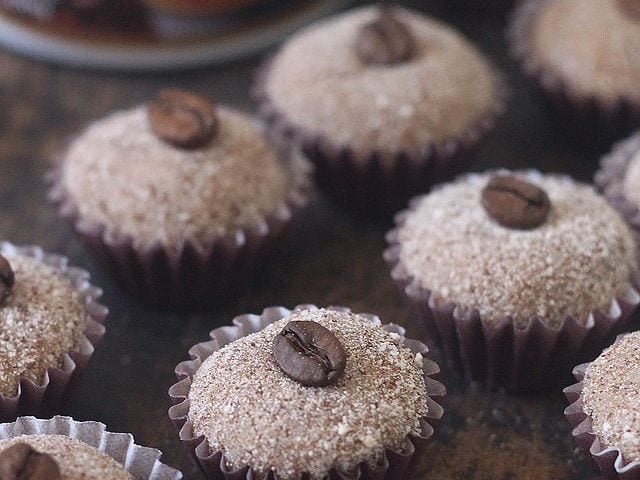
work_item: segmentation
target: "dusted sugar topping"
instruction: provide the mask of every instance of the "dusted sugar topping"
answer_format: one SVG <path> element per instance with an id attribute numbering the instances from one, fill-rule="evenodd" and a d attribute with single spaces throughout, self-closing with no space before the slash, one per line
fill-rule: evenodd
<path id="1" fill-rule="evenodd" d="M 567 315 L 585 323 L 590 310 L 599 309 L 607 313 L 614 298 L 624 296 L 630 288 L 630 279 L 636 268 L 636 252 L 631 232 L 618 213 L 588 186 L 576 183 L 567 177 L 548 176 L 532 173 L 516 175 L 543 189 L 550 199 L 551 208 L 544 224 L 530 230 L 519 230 L 501 226 L 489 217 L 481 202 L 481 193 L 491 175 L 470 175 L 454 183 L 446 185 L 421 199 L 399 230 L 400 262 L 422 287 L 432 291 L 436 304 L 453 302 L 461 305 L 463 315 L 476 308 L 485 322 L 494 322 L 511 315 L 518 326 L 525 327 L 531 316 L 538 315 L 550 328 L 558 327 Z"/>
<path id="2" fill-rule="evenodd" d="M 39 452 L 49 454 L 58 464 L 63 480 L 133 480 L 132 476 L 116 461 L 111 457 L 101 452 L 94 447 L 78 440 L 62 435 L 41 434 L 37 435 L 26 435 L 8 439 L 0 440 L 0 452 L 9 447 L 18 443 L 26 443 Z"/>
<path id="3" fill-rule="evenodd" d="M 58 270 L 33 258 L 15 253 L 2 253 L 10 263 L 15 273 L 15 283 L 11 293 L 0 307 L 0 395 L 12 396 L 17 394 L 20 377 L 26 377 L 37 384 L 41 384 L 46 369 L 61 367 L 65 353 L 77 350 L 82 339 L 87 319 L 87 313 L 82 298 L 69 280 L 60 275 Z"/>
<path id="4" fill-rule="evenodd" d="M 636 153 L 628 164 L 624 178 L 622 187 L 624 196 L 638 207 L 640 207 L 640 153 Z"/>
<path id="5" fill-rule="evenodd" d="M 625 336 L 603 352 L 587 369 L 582 392 L 582 408 L 592 421 L 592 429 L 604 446 L 617 447 L 621 452 L 625 462 L 640 461 L 640 331 Z"/>
<path id="6" fill-rule="evenodd" d="M 142 107 L 115 113 L 89 127 L 68 149 L 63 167 L 63 186 L 79 210 L 81 219 L 106 226 L 107 234 L 115 236 L 131 236 L 136 247 L 147 247 L 157 242 L 170 249 L 179 250 L 188 239 L 200 246 L 207 246 L 212 239 L 227 234 L 235 229 L 260 225 L 266 215 L 274 213 L 283 203 L 290 188 L 290 175 L 249 117 L 218 105 L 216 110 L 219 124 L 215 139 L 203 149 L 185 149 L 173 147 L 156 137 L 149 127 L 146 109 Z"/>
<path id="7" fill-rule="evenodd" d="M 532 60 L 557 77 L 567 86 L 570 92 L 580 96 L 596 96 L 601 99 L 611 102 L 624 98 L 640 99 L 640 90 L 636 87 L 640 81 L 640 19 L 626 13 L 616 0 L 543 0 L 538 12 L 533 19 L 529 41 Z"/>
<path id="8" fill-rule="evenodd" d="M 358 58 L 355 46 L 361 27 L 377 18 L 378 10 L 374 7 L 364 7 L 318 23 L 303 30 L 289 41 L 276 56 L 265 79 L 265 92 L 275 106 L 290 122 L 314 135 L 320 134 L 336 145 L 350 145 L 356 152 L 367 153 L 374 149 L 385 152 L 412 151 L 459 136 L 478 124 L 481 119 L 497 106 L 496 79 L 491 68 L 478 51 L 459 34 L 443 24 L 424 16 L 402 9 L 394 9 L 397 18 L 408 26 L 415 43 L 413 56 L 406 61 L 389 65 L 368 65 Z"/>
<path id="9" fill-rule="evenodd" d="M 374 466 L 382 461 L 384 449 L 401 449 L 407 440 L 406 436 L 420 433 L 420 418 L 426 414 L 426 390 L 422 369 L 422 357 L 399 345 L 400 337 L 381 328 L 379 322 L 363 316 L 323 309 L 294 311 L 290 316 L 268 326 L 260 332 L 246 336 L 213 353 L 196 372 L 189 395 L 190 407 L 189 417 L 196 435 L 204 435 L 213 450 L 224 449 L 227 461 L 235 468 L 249 464 L 262 475 L 274 468 L 280 479 L 296 479 L 305 471 L 310 473 L 312 479 L 322 479 L 332 467 L 348 472 L 363 460 Z M 274 339 L 289 321 L 314 321 L 329 329 L 340 341 L 346 352 L 346 369 L 334 385 L 318 388 L 304 386 L 285 375 L 276 363 L 272 353 Z"/>

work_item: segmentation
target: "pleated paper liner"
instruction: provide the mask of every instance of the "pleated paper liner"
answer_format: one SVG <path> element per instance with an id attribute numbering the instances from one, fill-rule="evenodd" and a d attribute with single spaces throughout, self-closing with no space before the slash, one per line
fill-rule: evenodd
<path id="1" fill-rule="evenodd" d="M 69 417 L 56 416 L 50 419 L 45 420 L 32 417 L 20 417 L 14 422 L 0 425 L 0 439 L 7 439 L 25 435 L 48 434 L 63 435 L 83 442 L 94 447 L 118 461 L 136 480 L 179 480 L 183 478 L 180 472 L 160 462 L 161 451 L 155 449 L 136 445 L 133 436 L 127 433 L 113 433 L 106 431 L 106 425 L 95 421 L 84 422 L 76 421 Z"/>
<path id="2" fill-rule="evenodd" d="M 525 328 L 518 327 L 510 316 L 493 323 L 484 322 L 477 309 L 466 315 L 457 303 L 437 304 L 428 289 L 422 288 L 417 280 L 409 273 L 400 260 L 399 231 L 410 212 L 419 202 L 419 198 L 411 202 L 410 209 L 396 216 L 396 228 L 386 235 L 388 246 L 383 255 L 391 270 L 391 276 L 409 302 L 422 323 L 427 336 L 441 347 L 448 361 L 454 369 L 490 387 L 501 387 L 514 392 L 541 390 L 559 386 L 566 380 L 575 364 L 589 359 L 601 351 L 603 345 L 612 334 L 621 331 L 631 318 L 631 314 L 640 302 L 640 294 L 637 289 L 640 279 L 632 278 L 626 293 L 619 298 L 612 299 L 608 311 L 593 310 L 584 320 L 567 316 L 558 329 L 548 327 L 540 317 L 532 317 Z"/>
<path id="3" fill-rule="evenodd" d="M 210 332 L 210 341 L 195 345 L 189 351 L 191 360 L 180 363 L 175 369 L 179 382 L 170 387 L 169 394 L 175 404 L 169 411 L 169 416 L 179 430 L 180 439 L 190 448 L 195 459 L 207 478 L 219 480 L 252 480 L 258 477 L 249 465 L 237 470 L 229 470 L 223 451 L 211 451 L 205 438 L 194 434 L 192 425 L 188 418 L 189 410 L 188 396 L 193 376 L 204 360 L 215 351 L 240 338 L 263 329 L 268 325 L 289 315 L 293 312 L 283 307 L 271 307 L 265 309 L 260 316 L 249 314 L 236 317 L 233 321 L 233 326 L 217 328 Z M 428 398 L 427 402 L 428 412 L 421 420 L 421 435 L 408 437 L 401 451 L 386 450 L 382 466 L 374 468 L 362 462 L 351 475 L 332 469 L 325 479 L 362 480 L 399 480 L 404 476 L 411 461 L 433 434 L 433 424 L 442 417 L 443 411 L 438 402 L 446 393 L 443 385 L 430 377 L 439 372 L 439 366 L 428 358 L 423 359 L 423 369 Z M 402 344 L 416 353 L 426 354 L 429 350 L 424 344 L 404 337 L 404 329 L 394 324 L 383 325 L 386 330 L 399 334 L 402 338 Z M 328 307 L 328 309 L 346 312 L 351 311 L 343 307 Z M 277 480 L 277 474 L 270 472 L 266 478 L 270 480 Z M 316 309 L 314 305 L 301 305 L 295 308 Z M 308 479 L 308 474 L 302 474 L 300 480 Z M 374 315 L 364 315 L 376 319 Z"/>
<path id="4" fill-rule="evenodd" d="M 97 302 L 102 293 L 100 289 L 90 284 L 88 271 L 69 266 L 67 257 L 43 252 L 39 247 L 31 246 L 19 247 L 3 241 L 0 245 L 0 254 L 7 254 L 13 252 L 37 259 L 43 263 L 53 267 L 63 276 L 68 279 L 79 294 L 81 300 L 85 305 L 87 316 L 86 324 L 78 350 L 65 353 L 58 368 L 49 368 L 45 371 L 41 382 L 35 382 L 21 377 L 17 394 L 9 397 L 0 395 L 0 421 L 10 421 L 21 415 L 50 415 L 59 411 L 73 390 L 87 366 L 90 358 L 105 332 L 103 324 L 108 312 L 106 307 Z"/>
<path id="5" fill-rule="evenodd" d="M 404 206 L 411 197 L 418 193 L 428 191 L 429 187 L 460 173 L 471 160 L 478 144 L 493 128 L 497 120 L 505 110 L 510 94 L 506 80 L 497 70 L 493 71 L 495 81 L 493 106 L 462 134 L 453 136 L 439 143 L 426 145 L 418 150 L 405 150 L 390 152 L 373 150 L 365 154 L 356 153 L 349 145 L 335 145 L 320 132 L 308 131 L 298 126 L 279 110 L 266 92 L 265 83 L 271 60 L 267 60 L 257 72 L 252 95 L 259 106 L 258 115 L 262 119 L 275 142 L 298 149 L 316 165 L 315 177 L 318 184 L 334 201 L 347 210 L 367 218 L 386 218 Z"/>
<path id="6" fill-rule="evenodd" d="M 531 43 L 531 29 L 539 12 L 546 3 L 554 0 L 523 0 L 515 9 L 507 34 L 512 56 L 520 62 L 521 70 L 540 90 L 548 101 L 547 105 L 558 120 L 557 124 L 566 135 L 579 147 L 605 149 L 614 141 L 628 134 L 640 125 L 640 102 L 624 97 L 618 97 L 616 101 L 608 102 L 598 96 L 577 94 L 553 70 L 536 60 Z"/>
<path id="7" fill-rule="evenodd" d="M 585 363 L 574 368 L 573 373 L 578 383 L 565 388 L 564 393 L 570 404 L 564 411 L 566 417 L 573 428 L 572 434 L 578 445 L 582 448 L 593 467 L 599 470 L 604 480 L 637 480 L 640 476 L 640 461 L 626 462 L 618 448 L 604 446 L 593 432 L 591 420 L 582 409 L 582 398 L 583 380 L 589 364 Z"/>
<path id="8" fill-rule="evenodd" d="M 114 237 L 107 233 L 104 225 L 88 222 L 82 218 L 74 201 L 70 198 L 62 185 L 59 172 L 53 172 L 49 178 L 53 186 L 49 193 L 49 200 L 56 204 L 60 215 L 71 223 L 82 241 L 123 286 L 127 292 L 158 308 L 193 310 L 218 304 L 227 301 L 251 280 L 291 220 L 307 203 L 311 190 L 311 167 L 305 159 L 291 158 L 292 185 L 285 199 L 272 213 L 253 226 L 232 231 L 224 236 L 211 238 L 208 244 L 203 246 L 187 241 L 177 253 L 158 243 L 148 248 L 137 248 L 130 236 Z"/>
<path id="9" fill-rule="evenodd" d="M 628 167 L 630 163 L 636 155 L 640 155 L 640 133 L 637 133 L 630 137 L 616 144 L 610 152 L 602 158 L 600 168 L 594 178 L 595 185 L 613 207 L 618 210 L 632 228 L 636 238 L 640 246 L 640 211 L 637 206 L 627 199 L 624 193 L 624 181 Z"/>

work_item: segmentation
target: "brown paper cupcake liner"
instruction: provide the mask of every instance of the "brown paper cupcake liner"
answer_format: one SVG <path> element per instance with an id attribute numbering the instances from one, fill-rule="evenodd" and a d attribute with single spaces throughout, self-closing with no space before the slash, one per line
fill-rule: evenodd
<path id="1" fill-rule="evenodd" d="M 211 479 L 222 480 L 252 480 L 258 478 L 252 468 L 247 466 L 238 470 L 230 470 L 223 451 L 211 451 L 205 437 L 195 435 L 192 425 L 188 418 L 189 406 L 188 397 L 193 377 L 203 361 L 215 351 L 240 338 L 263 329 L 268 325 L 290 315 L 292 311 L 283 307 L 271 307 L 265 309 L 261 315 L 248 314 L 236 317 L 233 321 L 233 326 L 217 328 L 210 332 L 211 341 L 195 345 L 189 351 L 192 360 L 181 362 L 175 369 L 179 381 L 169 389 L 169 394 L 175 405 L 169 409 L 169 416 L 178 429 L 180 438 L 191 450 L 195 459 L 206 476 Z M 331 470 L 325 478 L 332 480 L 398 480 L 403 478 L 415 453 L 421 450 L 434 431 L 432 425 L 442 417 L 443 409 L 436 401 L 442 398 L 447 392 L 442 384 L 430 377 L 441 371 L 436 363 L 424 357 L 423 369 L 428 398 L 427 402 L 428 412 L 421 420 L 421 435 L 408 437 L 402 451 L 386 450 L 382 467 L 374 470 L 364 462 L 357 466 L 355 473 L 351 474 Z M 404 337 L 405 330 L 398 325 L 388 324 L 383 326 L 386 330 L 399 334 L 402 338 L 402 344 L 416 353 L 426 354 L 429 350 L 424 344 Z M 351 310 L 343 307 L 328 307 L 328 309 L 346 312 Z M 300 305 L 295 308 L 316 309 L 315 305 Z M 277 480 L 277 475 L 270 472 L 266 478 L 270 480 Z M 308 480 L 308 475 L 304 474 L 299 478 Z M 367 317 L 378 319 L 375 315 L 367 315 Z"/>
<path id="2" fill-rule="evenodd" d="M 514 0 L 435 0 L 433 3 L 441 10 L 449 14 L 463 15 L 472 13 L 481 15 L 484 18 L 491 18 L 497 16 L 502 19 L 510 12 L 514 4 Z"/>
<path id="3" fill-rule="evenodd" d="M 581 447 L 592 466 L 600 471 L 604 480 L 637 480 L 640 476 L 640 461 L 626 462 L 618 448 L 614 447 L 605 447 L 592 430 L 592 421 L 582 409 L 582 398 L 583 380 L 589 364 L 585 363 L 575 367 L 573 373 L 578 383 L 565 388 L 563 391 L 570 405 L 565 409 L 564 413 L 573 429 L 572 434 L 577 444 Z"/>
<path id="4" fill-rule="evenodd" d="M 430 290 L 423 288 L 400 261 L 399 233 L 407 217 L 419 204 L 421 196 L 411 201 L 409 209 L 396 215 L 396 228 L 387 233 L 386 238 L 388 245 L 383 257 L 391 269 L 391 276 L 411 305 L 415 313 L 423 323 L 427 336 L 441 347 L 448 361 L 453 368 L 491 387 L 502 387 L 514 392 L 540 390 L 557 386 L 565 380 L 576 363 L 587 360 L 598 353 L 610 335 L 622 330 L 631 318 L 631 314 L 640 302 L 640 294 L 636 288 L 640 283 L 640 278 L 633 277 L 626 292 L 619 298 L 612 299 L 608 311 L 594 310 L 583 320 L 568 315 L 557 329 L 548 327 L 540 316 L 532 317 L 525 328 L 518 327 L 510 316 L 492 324 L 484 321 L 477 310 L 465 315 L 460 304 L 452 302 L 441 305 L 436 303 Z"/>
<path id="5" fill-rule="evenodd" d="M 251 228 L 237 229 L 223 236 L 213 238 L 204 247 L 188 240 L 177 253 L 157 243 L 147 248 L 138 248 L 130 236 L 114 237 L 107 232 L 104 225 L 89 222 L 82 218 L 73 200 L 69 197 L 62 184 L 59 169 L 50 173 L 49 180 L 52 184 L 48 199 L 57 206 L 60 215 L 71 223 L 82 241 L 124 286 L 128 292 L 154 306 L 162 308 L 195 309 L 220 303 L 231 298 L 234 293 L 252 278 L 275 242 L 292 219 L 307 203 L 311 190 L 311 168 L 307 161 L 295 155 L 291 158 L 292 176 L 292 186 L 285 199 L 276 209 Z"/>
<path id="6" fill-rule="evenodd" d="M 609 154 L 605 155 L 602 159 L 599 171 L 595 174 L 594 181 L 595 185 L 613 207 L 621 213 L 627 222 L 632 228 L 639 246 L 640 246 L 640 211 L 637 206 L 627 199 L 624 193 L 624 180 L 629 164 L 637 154 L 640 154 L 640 133 L 637 133 L 629 138 L 616 144 Z"/>
<path id="7" fill-rule="evenodd" d="M 59 367 L 46 369 L 41 381 L 36 383 L 29 379 L 21 377 L 17 394 L 13 396 L 0 395 L 0 422 L 10 421 L 21 415 L 49 415 L 60 410 L 82 375 L 97 345 L 101 340 L 105 332 L 104 321 L 109 310 L 97 301 L 102 294 L 102 290 L 89 283 L 89 273 L 81 269 L 68 266 L 68 260 L 64 256 L 46 253 L 38 247 L 34 246 L 17 247 L 7 242 L 0 242 L 0 255 L 14 252 L 34 258 L 57 269 L 61 274 L 70 281 L 79 294 L 88 315 L 83 337 L 77 350 L 66 353 L 63 357 Z"/>
<path id="8" fill-rule="evenodd" d="M 14 422 L 0 425 L 0 439 L 8 439 L 24 435 L 47 434 L 63 435 L 83 442 L 92 446 L 115 459 L 137 480 L 179 480 L 184 478 L 179 471 L 160 462 L 161 452 L 156 449 L 135 445 L 133 435 L 126 433 L 114 433 L 106 431 L 106 426 L 102 423 L 91 421 L 84 422 L 76 421 L 69 417 L 57 416 L 50 419 L 44 420 L 33 417 L 20 417 Z"/>
<path id="9" fill-rule="evenodd" d="M 543 92 L 554 114 L 562 120 L 561 125 L 580 140 L 591 145 L 595 143 L 606 144 L 629 133 L 640 124 L 640 103 L 626 97 L 620 97 L 613 102 L 607 101 L 595 95 L 581 95 L 572 90 L 555 71 L 536 60 L 530 40 L 530 30 L 539 12 L 546 3 L 554 0 L 525 0 L 515 8 L 507 34 L 511 55 L 520 62 L 522 72 Z"/>
<path id="10" fill-rule="evenodd" d="M 438 143 L 427 145 L 418 150 L 408 150 L 393 152 L 372 151 L 366 154 L 358 154 L 348 145 L 336 145 L 319 132 L 307 131 L 290 120 L 272 101 L 265 89 L 266 78 L 272 60 L 268 60 L 257 71 L 252 96 L 258 104 L 258 115 L 264 122 L 274 141 L 298 149 L 316 166 L 315 177 L 319 186 L 344 208 L 369 217 L 384 217 L 405 206 L 408 199 L 418 193 L 427 191 L 431 185 L 450 178 L 461 171 L 469 163 L 478 144 L 493 128 L 497 120 L 505 110 L 510 94 L 505 77 L 494 68 L 495 86 L 494 90 L 495 104 L 463 133 Z"/>

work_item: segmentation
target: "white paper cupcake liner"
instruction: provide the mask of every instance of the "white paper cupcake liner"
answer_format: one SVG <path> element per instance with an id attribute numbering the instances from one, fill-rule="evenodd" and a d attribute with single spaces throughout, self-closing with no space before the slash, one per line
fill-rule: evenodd
<path id="1" fill-rule="evenodd" d="M 179 430 L 180 439 L 191 449 L 194 457 L 207 478 L 218 480 L 254 480 L 257 476 L 249 465 L 235 471 L 228 468 L 223 451 L 211 451 L 205 438 L 194 434 L 192 425 L 188 417 L 189 407 L 188 396 L 193 376 L 205 359 L 215 351 L 240 338 L 263 329 L 268 325 L 289 315 L 293 312 L 283 307 L 271 307 L 265 309 L 261 315 L 248 314 L 236 317 L 233 321 L 233 325 L 215 329 L 210 332 L 211 341 L 197 344 L 189 350 L 191 360 L 180 363 L 175 369 L 179 382 L 170 387 L 169 394 L 175 405 L 169 409 L 169 416 Z M 438 373 L 440 369 L 436 363 L 424 357 L 423 369 L 427 395 L 427 415 L 421 419 L 421 435 L 408 437 L 404 447 L 401 451 L 386 450 L 382 469 L 374 471 L 366 464 L 362 462 L 351 476 L 332 470 L 326 478 L 333 480 L 398 480 L 403 478 L 410 463 L 434 432 L 432 425 L 442 417 L 443 409 L 436 401 L 442 398 L 447 392 L 442 384 L 430 377 Z M 428 349 L 424 344 L 404 337 L 405 330 L 398 325 L 388 324 L 382 327 L 403 337 L 402 344 L 417 353 L 427 354 Z M 328 309 L 346 312 L 351 311 L 344 307 L 328 307 Z M 295 308 L 316 309 L 315 305 L 300 305 Z M 277 480 L 276 475 L 269 474 L 268 479 Z M 376 319 L 374 315 L 364 315 Z M 301 480 L 307 477 L 304 473 Z"/>
<path id="2" fill-rule="evenodd" d="M 69 417 L 57 416 L 46 420 L 31 417 L 21 417 L 12 423 L 0 424 L 0 439 L 8 439 L 24 435 L 47 434 L 64 435 L 90 445 L 113 458 L 118 462 L 137 480 L 179 480 L 184 478 L 179 471 L 160 462 L 161 452 L 156 449 L 135 445 L 133 435 L 126 433 L 113 433 L 106 431 L 106 426 L 101 423 L 92 421 L 82 422 L 76 421 Z"/>
<path id="3" fill-rule="evenodd" d="M 573 373 L 578 383 L 565 388 L 563 391 L 570 404 L 564 411 L 566 417 L 573 428 L 572 435 L 578 445 L 582 448 L 591 464 L 600 471 L 604 480 L 640 480 L 640 461 L 626 462 L 618 448 L 604 446 L 593 431 L 591 418 L 582 410 L 582 396 L 583 382 L 589 362 L 575 367 Z"/>

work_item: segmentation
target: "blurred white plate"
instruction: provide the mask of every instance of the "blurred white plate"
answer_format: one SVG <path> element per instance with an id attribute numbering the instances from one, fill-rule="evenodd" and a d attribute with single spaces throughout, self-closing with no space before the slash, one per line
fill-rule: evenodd
<path id="1" fill-rule="evenodd" d="M 119 45 L 114 42 L 73 38 L 43 32 L 32 25 L 0 11 L 0 46 L 25 55 L 52 62 L 79 67 L 136 71 L 161 70 L 172 70 L 228 61 L 256 53 L 276 43 L 284 37 L 302 26 L 347 5 L 350 0 L 322 0 L 313 2 L 302 2 L 283 8 L 278 15 L 268 15 L 266 20 L 253 19 L 244 26 L 240 20 L 231 28 L 227 25 L 218 33 L 209 33 L 207 37 L 196 40 L 160 40 Z"/>

